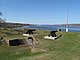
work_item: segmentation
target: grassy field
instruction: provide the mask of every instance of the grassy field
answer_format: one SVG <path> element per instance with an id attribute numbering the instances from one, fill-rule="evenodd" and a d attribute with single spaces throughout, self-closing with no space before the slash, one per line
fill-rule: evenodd
<path id="1" fill-rule="evenodd" d="M 30 48 L 26 47 L 14 46 L 15 47 L 5 45 L 1 45 L 0 48 L 0 60 L 80 60 L 80 33 L 68 32 L 69 33 L 63 32 L 59 32 L 56 34 L 60 35 L 61 33 L 62 37 L 58 39 L 53 41 L 53 40 L 44 39 L 44 36 L 48 34 L 50 32 L 48 31 L 37 30 L 34 32 L 34 36 L 40 40 L 40 44 L 38 46 L 39 48 L 46 49 L 46 52 L 41 52 L 31 53 L 31 52 Z M 23 34 L 24 30 L 15 30 L 5 29 L 1 29 L 0 32 L 0 36 L 3 36 L 6 40 L 9 39 L 17 37 L 20 38 L 20 37 L 25 38 L 22 36 L 22 32 Z M 14 30 L 15 33 L 13 33 Z M 11 34 L 10 32 L 11 30 Z"/>

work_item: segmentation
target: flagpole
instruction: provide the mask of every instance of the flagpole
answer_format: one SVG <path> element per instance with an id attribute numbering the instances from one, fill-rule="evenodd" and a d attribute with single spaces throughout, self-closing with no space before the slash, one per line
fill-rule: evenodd
<path id="1" fill-rule="evenodd" d="M 67 15 L 66 26 L 66 32 L 68 32 L 69 31 L 68 26 L 68 8 L 67 10 Z"/>

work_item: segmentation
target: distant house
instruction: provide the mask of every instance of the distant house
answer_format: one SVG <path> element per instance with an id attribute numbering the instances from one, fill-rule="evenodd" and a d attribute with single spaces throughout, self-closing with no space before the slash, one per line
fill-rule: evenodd
<path id="1" fill-rule="evenodd" d="M 3 19 L 1 17 L 0 19 L 0 23 L 5 23 L 7 21 Z"/>

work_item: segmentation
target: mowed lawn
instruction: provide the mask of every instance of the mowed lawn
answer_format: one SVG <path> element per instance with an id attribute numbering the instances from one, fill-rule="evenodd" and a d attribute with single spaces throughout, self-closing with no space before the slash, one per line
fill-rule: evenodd
<path id="1" fill-rule="evenodd" d="M 80 60 L 80 33 L 72 32 L 67 32 L 69 33 L 63 32 L 59 32 L 56 34 L 60 35 L 61 33 L 62 37 L 60 37 L 60 38 L 56 40 L 52 40 L 44 39 L 44 36 L 48 34 L 49 32 L 50 31 L 46 31 L 38 30 L 34 32 L 34 36 L 39 39 L 40 43 L 38 46 L 39 48 L 44 49 L 47 51 L 45 52 L 40 52 L 32 53 L 30 49 L 31 48 L 26 47 L 16 46 L 11 47 L 13 46 L 1 45 L 0 48 L 0 60 Z M 12 36 L 17 37 L 17 35 L 9 35 L 11 36 L 3 34 L 5 35 L 5 39 L 6 38 L 12 37 L 10 38 L 14 37 Z M 18 36 L 19 38 L 19 35 Z M 21 35 L 20 36 L 21 38 Z"/>

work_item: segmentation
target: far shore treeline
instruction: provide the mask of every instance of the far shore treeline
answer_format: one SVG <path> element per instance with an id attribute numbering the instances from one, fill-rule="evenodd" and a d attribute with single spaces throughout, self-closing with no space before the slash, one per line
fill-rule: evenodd
<path id="1" fill-rule="evenodd" d="M 12 28 L 17 27 L 28 26 L 37 25 L 39 24 L 29 24 L 17 23 L 12 23 L 6 22 L 4 23 L 0 23 L 0 27 L 8 28 L 8 27 Z M 68 24 L 68 26 L 80 26 L 80 24 Z M 60 25 L 65 26 L 67 24 L 57 24 L 55 25 Z M 53 25 L 54 25 L 54 24 L 53 23 Z"/>
<path id="2" fill-rule="evenodd" d="M 24 23 L 26 24 L 22 23 L 19 23 L 7 22 L 4 20 L 0 18 L 0 29 L 1 27 L 6 28 L 12 28 L 17 27 L 28 26 L 39 25 L 37 24 L 30 24 Z M 67 24 L 69 25 L 65 24 L 55 24 L 61 26 L 62 25 L 63 26 L 67 26 L 65 25 L 70 26 L 80 26 L 80 24 Z M 45 26 L 45 23 L 44 24 Z M 53 23 L 53 25 L 54 25 L 54 24 Z"/>
<path id="3" fill-rule="evenodd" d="M 0 23 L 0 27 L 4 27 L 5 28 L 10 27 L 11 28 L 18 27 L 27 26 L 31 26 L 33 24 L 28 24 L 16 23 L 10 23 L 4 22 L 6 23 Z"/>

